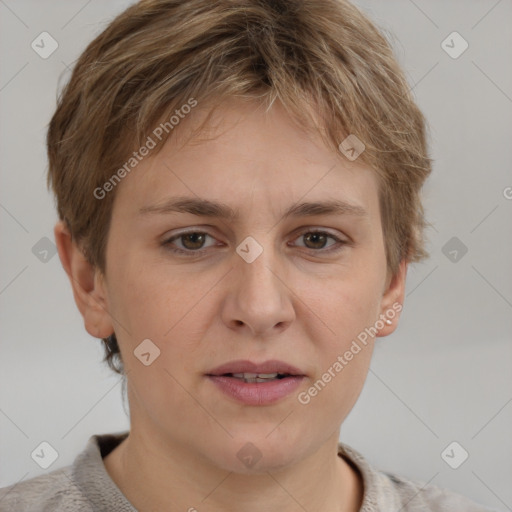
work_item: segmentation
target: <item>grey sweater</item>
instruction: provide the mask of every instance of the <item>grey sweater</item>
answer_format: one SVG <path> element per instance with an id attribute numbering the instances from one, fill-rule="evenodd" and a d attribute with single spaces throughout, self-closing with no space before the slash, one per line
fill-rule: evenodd
<path id="1" fill-rule="evenodd" d="M 46 474 L 0 489 L 0 512 L 137 512 L 107 473 L 102 459 L 127 436 L 128 432 L 112 434 L 95 435 L 90 438 L 84 450 L 77 456 L 72 465 L 52 471 Z M 375 469 L 357 452 L 346 445 L 340 443 L 338 452 L 355 465 L 362 475 L 364 483 L 364 499 L 360 512 L 486 512 L 490 510 L 478 505 L 459 495 L 433 486 L 407 480 Z"/>

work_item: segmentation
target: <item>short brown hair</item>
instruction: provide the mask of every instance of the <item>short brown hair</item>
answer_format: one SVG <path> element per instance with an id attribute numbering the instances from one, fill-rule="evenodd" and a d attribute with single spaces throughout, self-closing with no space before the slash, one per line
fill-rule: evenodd
<path id="1" fill-rule="evenodd" d="M 402 260 L 419 261 L 428 256 L 424 247 L 424 213 L 419 192 L 432 167 L 427 150 L 425 119 L 413 99 L 408 85 L 387 41 L 367 17 L 346 0 L 142 0 L 120 14 L 90 43 L 77 62 L 70 79 L 60 96 L 56 111 L 50 123 L 47 140 L 49 162 L 48 185 L 54 190 L 59 215 L 91 264 L 105 272 L 105 250 L 115 190 L 98 200 L 95 194 L 143 142 L 155 124 L 191 100 L 217 108 L 230 97 L 258 98 L 270 105 L 277 98 L 292 117 L 303 125 L 316 128 L 323 139 L 335 152 L 347 135 L 355 135 L 366 146 L 359 158 L 373 168 L 379 178 L 379 196 L 388 269 L 394 274 Z M 108 365 L 119 373 L 124 373 L 115 336 L 104 340 Z"/>

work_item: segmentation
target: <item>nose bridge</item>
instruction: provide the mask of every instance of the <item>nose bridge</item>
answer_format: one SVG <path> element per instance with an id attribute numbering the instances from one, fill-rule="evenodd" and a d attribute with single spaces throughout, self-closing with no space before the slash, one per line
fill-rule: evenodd
<path id="1" fill-rule="evenodd" d="M 276 261 L 276 255 L 267 236 L 268 243 L 261 247 L 261 252 L 255 256 L 254 260 L 242 258 L 238 263 L 238 271 L 240 275 L 239 287 L 240 299 L 246 299 L 249 307 L 262 307 L 266 303 L 269 307 L 272 303 L 280 298 L 282 284 L 274 273 L 277 266 Z M 245 246 L 240 249 L 246 249 L 249 244 L 249 253 L 257 250 L 256 246 L 251 247 L 250 240 Z"/>
<path id="2" fill-rule="evenodd" d="M 240 258 L 236 263 L 235 273 L 230 290 L 229 306 L 225 312 L 228 316 L 225 320 L 232 326 L 244 325 L 256 334 L 261 334 L 276 326 L 282 326 L 289 323 L 294 315 L 292 303 L 289 296 L 289 291 L 283 283 L 284 279 L 278 274 L 282 272 L 278 254 L 274 250 L 270 235 L 266 237 L 261 235 L 260 239 L 265 238 L 265 243 L 258 242 L 254 239 L 250 240 L 245 240 L 236 248 Z"/>

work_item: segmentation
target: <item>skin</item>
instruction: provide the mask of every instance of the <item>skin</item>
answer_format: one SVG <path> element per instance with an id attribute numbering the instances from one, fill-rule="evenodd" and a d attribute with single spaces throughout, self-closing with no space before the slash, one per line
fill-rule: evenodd
<path id="1" fill-rule="evenodd" d="M 404 260 L 394 277 L 387 270 L 376 179 L 372 170 L 328 149 L 318 138 L 291 121 L 277 101 L 267 112 L 255 103 L 230 101 L 215 115 L 216 125 L 208 139 L 180 143 L 179 133 L 185 134 L 201 116 L 200 106 L 179 127 L 160 152 L 146 158 L 117 186 L 106 252 L 106 274 L 88 264 L 60 221 L 54 228 L 59 254 L 73 288 L 74 296 L 90 335 L 103 338 L 116 331 L 127 375 L 131 425 L 130 436 L 104 459 L 105 467 L 116 484 L 138 510 L 202 511 L 247 511 L 297 511 L 300 506 L 309 511 L 359 511 L 364 488 L 358 471 L 336 454 L 340 427 L 360 394 L 369 367 L 374 338 L 306 406 L 298 402 L 297 394 L 310 388 L 363 331 L 398 303 L 403 304 L 407 265 Z M 204 374 L 218 365 L 237 359 L 263 361 L 276 358 L 298 367 L 307 375 L 298 391 L 270 406 L 245 406 L 222 394 Z M 158 205 L 174 195 L 222 202 L 239 211 L 239 217 L 230 221 L 187 213 L 139 213 L 139 209 Z M 298 202 L 322 201 L 340 199 L 365 209 L 366 215 L 335 214 L 282 218 L 283 211 Z M 234 249 L 249 235 L 263 247 L 263 252 L 251 264 L 243 260 Z M 134 355 L 135 348 L 147 337 L 160 349 L 160 356 L 146 367 Z M 249 469 L 238 459 L 237 452 L 249 441 L 262 453 L 259 462 Z M 164 246 L 164 241 L 186 229 L 208 235 L 203 242 L 181 237 Z M 311 239 L 311 229 L 322 230 L 347 242 L 344 246 L 329 238 Z M 201 256 L 189 257 L 171 252 L 173 248 L 205 251 Z M 385 325 L 376 336 L 387 336 L 397 327 L 399 312 L 391 325 Z"/>

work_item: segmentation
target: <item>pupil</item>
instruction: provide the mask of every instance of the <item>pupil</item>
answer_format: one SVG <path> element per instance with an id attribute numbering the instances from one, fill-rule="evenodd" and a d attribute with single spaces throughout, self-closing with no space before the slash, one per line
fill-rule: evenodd
<path id="1" fill-rule="evenodd" d="M 183 244 L 189 249 L 195 249 L 199 248 L 203 245 L 204 241 L 204 234 L 200 233 L 194 233 L 190 234 L 184 235 L 183 242 L 192 240 L 192 245 L 185 243 Z"/>
<path id="2" fill-rule="evenodd" d="M 313 244 L 317 243 L 318 245 L 318 241 L 320 240 L 320 246 L 315 246 L 315 248 L 323 248 L 325 245 L 326 238 L 324 234 L 318 233 L 310 233 L 306 234 L 305 238 L 309 243 L 313 237 Z"/>

